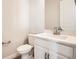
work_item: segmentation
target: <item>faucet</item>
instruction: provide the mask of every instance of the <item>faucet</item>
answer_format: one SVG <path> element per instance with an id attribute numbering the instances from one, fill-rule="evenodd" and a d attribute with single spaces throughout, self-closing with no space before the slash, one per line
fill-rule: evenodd
<path id="1" fill-rule="evenodd" d="M 60 34 L 63 30 L 61 27 L 61 26 L 57 27 L 54 27 L 54 33 L 53 34 L 57 35 L 61 35 Z"/>

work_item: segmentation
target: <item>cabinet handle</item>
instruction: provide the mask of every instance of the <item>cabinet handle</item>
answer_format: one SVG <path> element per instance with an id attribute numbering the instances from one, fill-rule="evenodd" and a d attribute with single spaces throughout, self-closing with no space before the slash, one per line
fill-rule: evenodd
<path id="1" fill-rule="evenodd" d="M 48 59 L 49 59 L 49 53 L 48 55 Z"/>
<path id="2" fill-rule="evenodd" d="M 49 59 L 49 54 L 45 52 L 45 59 Z"/>
<path id="3" fill-rule="evenodd" d="M 48 59 L 46 57 L 47 53 L 45 51 L 45 59 Z"/>

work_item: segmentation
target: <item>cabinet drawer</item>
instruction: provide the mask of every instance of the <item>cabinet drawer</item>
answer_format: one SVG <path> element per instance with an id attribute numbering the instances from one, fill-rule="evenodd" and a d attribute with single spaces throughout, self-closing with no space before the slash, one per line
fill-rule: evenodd
<path id="1" fill-rule="evenodd" d="M 49 53 L 49 59 L 70 59 L 72 58 L 68 58 L 64 56 L 60 55 L 56 53 L 51 53 L 53 54 Z"/>
<path id="2" fill-rule="evenodd" d="M 35 44 L 40 45 L 42 47 L 43 47 L 47 48 L 48 44 L 49 43 L 45 40 L 40 39 L 36 39 L 35 42 Z"/>
<path id="3" fill-rule="evenodd" d="M 59 55 L 58 55 L 57 54 L 57 59 L 71 59 L 66 57 L 65 56 Z"/>
<path id="4" fill-rule="evenodd" d="M 57 49 L 58 45 L 57 43 L 52 41 L 53 42 L 51 42 L 47 40 L 40 39 L 36 39 L 35 42 L 35 44 L 41 45 L 40 46 L 48 49 L 52 51 L 55 51 L 56 52 L 58 48 Z"/>
<path id="5" fill-rule="evenodd" d="M 70 47 L 64 45 L 58 44 L 56 42 L 55 46 L 56 45 L 55 49 L 57 50 L 53 50 L 59 54 L 63 55 L 67 57 L 72 58 L 73 56 L 73 49 L 74 48 Z M 55 48 L 52 46 L 52 42 L 50 45 L 50 48 L 49 48 L 52 53 L 54 52 L 52 50 Z"/>
<path id="6" fill-rule="evenodd" d="M 58 44 L 58 50 L 57 48 L 58 52 L 59 53 L 60 53 L 68 57 L 72 58 L 73 56 L 73 48 L 71 47 L 66 46 Z"/>

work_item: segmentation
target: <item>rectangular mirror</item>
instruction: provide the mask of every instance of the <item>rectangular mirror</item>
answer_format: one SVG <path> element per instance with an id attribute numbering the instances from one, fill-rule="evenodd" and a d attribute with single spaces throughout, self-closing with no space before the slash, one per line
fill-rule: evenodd
<path id="1" fill-rule="evenodd" d="M 75 8 L 76 7 L 75 2 L 74 0 L 60 0 L 60 25 L 64 30 L 64 32 L 68 33 L 75 34 L 76 30 L 76 21 Z"/>
<path id="2" fill-rule="evenodd" d="M 59 17 L 60 13 L 59 15 L 60 11 L 59 7 L 60 9 L 60 3 L 59 2 L 61 1 L 57 0 L 45 0 L 45 28 L 48 29 L 53 30 L 54 27 L 58 27 L 59 26 L 60 16 Z"/>
<path id="3" fill-rule="evenodd" d="M 45 29 L 48 29 L 52 31 L 53 32 L 54 27 L 58 27 L 61 26 L 61 28 L 62 28 L 64 33 L 68 33 L 73 34 L 75 35 L 76 29 L 76 20 L 75 9 L 76 5 L 74 0 L 45 0 Z"/>

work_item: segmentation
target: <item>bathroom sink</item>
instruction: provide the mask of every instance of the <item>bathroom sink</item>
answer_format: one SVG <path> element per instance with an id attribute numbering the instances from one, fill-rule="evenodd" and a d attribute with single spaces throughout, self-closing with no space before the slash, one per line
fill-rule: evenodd
<path id="1" fill-rule="evenodd" d="M 66 35 L 54 35 L 54 38 L 58 39 L 62 39 L 65 40 L 71 38 L 72 38 L 72 36 Z"/>
<path id="2" fill-rule="evenodd" d="M 53 38 L 63 40 L 67 40 L 68 39 L 75 38 L 73 36 L 61 34 L 62 35 L 55 35 L 51 33 L 41 33 L 37 35 L 36 36 L 49 38 Z"/>
<path id="3" fill-rule="evenodd" d="M 75 38 L 76 40 L 75 36 L 64 34 L 59 35 L 55 35 L 51 33 L 42 33 L 38 34 L 30 34 L 30 36 L 35 37 L 40 39 L 53 41 L 64 44 L 68 45 L 73 46 L 76 44 L 76 41 Z"/>

